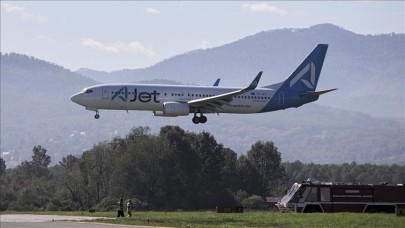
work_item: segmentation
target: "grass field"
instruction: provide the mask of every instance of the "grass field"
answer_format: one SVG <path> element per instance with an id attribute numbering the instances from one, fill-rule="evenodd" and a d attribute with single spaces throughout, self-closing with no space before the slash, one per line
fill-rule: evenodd
<path id="1" fill-rule="evenodd" d="M 398 217 L 393 214 L 367 214 L 345 213 L 336 213 L 324 214 L 320 213 L 304 214 L 293 213 L 287 214 L 267 211 L 247 212 L 240 214 L 220 214 L 210 211 L 205 212 L 135 212 L 131 218 L 126 217 L 124 218 L 97 220 L 97 222 L 118 224 L 156 226 L 177 227 L 405 227 L 405 217 Z M 36 214 L 69 215 L 99 216 L 115 218 L 117 212 L 97 212 L 93 213 L 83 212 L 2 212 L 9 214 L 13 213 Z"/>

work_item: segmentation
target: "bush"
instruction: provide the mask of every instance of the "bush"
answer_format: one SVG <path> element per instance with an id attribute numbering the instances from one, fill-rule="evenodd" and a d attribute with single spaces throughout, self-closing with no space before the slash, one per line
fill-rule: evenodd
<path id="1" fill-rule="evenodd" d="M 247 198 L 248 199 L 243 200 L 242 205 L 244 208 L 248 208 L 256 210 L 262 210 L 267 209 L 267 206 L 265 202 L 261 196 L 255 195 L 253 195 Z"/>
<path id="2" fill-rule="evenodd" d="M 248 193 L 245 191 L 240 190 L 235 194 L 235 198 L 239 205 L 242 205 L 242 202 L 249 197 Z"/>

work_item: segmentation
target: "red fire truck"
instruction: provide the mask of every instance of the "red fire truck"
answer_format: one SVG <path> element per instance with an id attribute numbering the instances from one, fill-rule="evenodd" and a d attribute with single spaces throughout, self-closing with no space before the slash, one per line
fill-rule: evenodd
<path id="1" fill-rule="evenodd" d="M 315 182 L 305 181 L 301 184 L 295 183 L 283 198 L 276 204 L 281 212 L 345 212 L 374 213 L 378 212 L 393 213 L 398 209 L 405 209 L 405 185 L 401 184 L 396 185 L 383 183 L 377 185 L 369 184 L 350 184 Z"/>

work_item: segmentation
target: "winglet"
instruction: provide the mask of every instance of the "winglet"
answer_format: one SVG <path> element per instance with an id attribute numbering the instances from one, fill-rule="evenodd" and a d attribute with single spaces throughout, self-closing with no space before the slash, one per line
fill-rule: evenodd
<path id="1" fill-rule="evenodd" d="M 246 91 L 254 90 L 257 86 L 261 77 L 262 73 L 262 72 L 261 70 L 249 86 L 242 90 L 248 90 Z"/>
<path id="2" fill-rule="evenodd" d="M 220 81 L 220 78 L 218 78 L 213 85 L 214 86 L 218 86 Z"/>

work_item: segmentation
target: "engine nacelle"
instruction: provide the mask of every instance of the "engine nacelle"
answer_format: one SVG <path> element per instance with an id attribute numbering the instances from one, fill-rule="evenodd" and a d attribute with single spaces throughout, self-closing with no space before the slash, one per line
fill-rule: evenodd
<path id="1" fill-rule="evenodd" d="M 185 116 L 189 115 L 189 106 L 187 103 L 173 102 L 164 102 L 163 105 L 163 111 L 154 111 L 154 115 L 157 116 L 167 116 L 172 117 L 181 116 Z"/>

